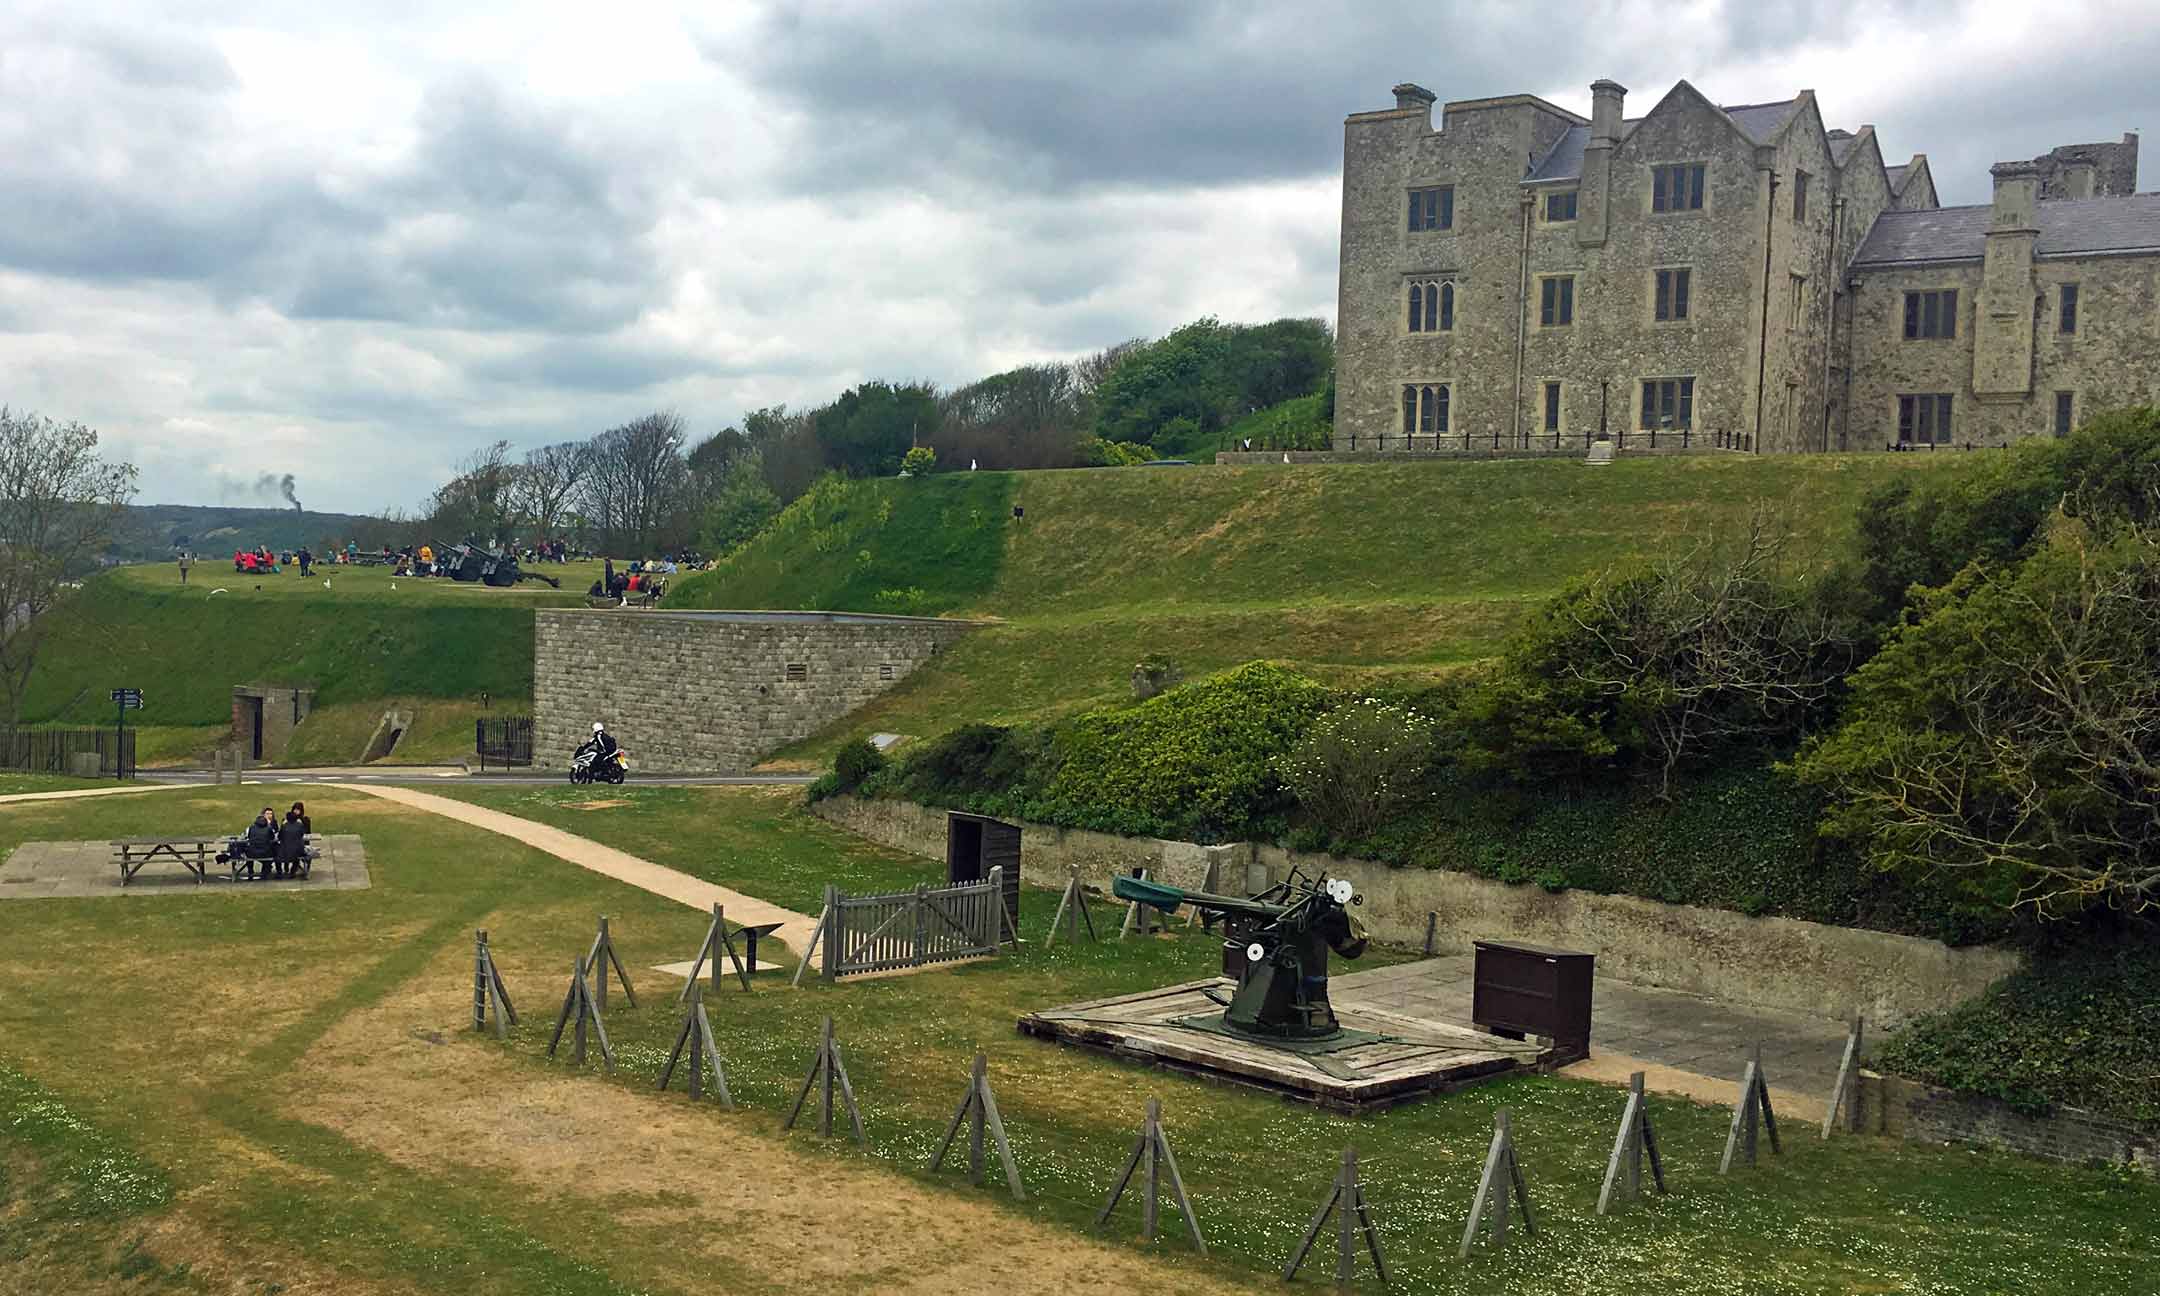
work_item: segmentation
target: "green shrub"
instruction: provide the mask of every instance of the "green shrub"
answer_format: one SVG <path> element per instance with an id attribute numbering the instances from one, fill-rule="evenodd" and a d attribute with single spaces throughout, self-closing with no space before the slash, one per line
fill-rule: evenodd
<path id="1" fill-rule="evenodd" d="M 1915 874 L 1944 873 L 1981 903 L 2057 916 L 2093 906 L 2137 910 L 2160 902 L 2160 728 L 2153 723 L 2160 685 L 2160 532 L 2127 529 L 2108 542 L 2091 540 L 2080 523 L 2061 521 L 2054 541 L 2004 574 L 1972 566 L 1943 589 L 1923 594 L 1917 613 L 1854 678 L 1851 704 L 1839 729 L 1803 750 L 1795 769 L 1829 794 L 1826 829 L 1857 842 L 1880 867 Z"/>
<path id="2" fill-rule="evenodd" d="M 926 476 L 935 470 L 937 459 L 935 450 L 927 446 L 915 446 L 907 451 L 901 462 L 901 470 L 912 476 Z"/>
<path id="3" fill-rule="evenodd" d="M 836 753 L 833 772 L 843 790 L 850 791 L 860 787 L 865 781 L 885 767 L 887 758 L 866 738 L 858 738 L 843 745 Z"/>
<path id="4" fill-rule="evenodd" d="M 2108 939 L 2041 951 L 2027 968 L 2005 979 L 1981 998 L 1912 1023 L 1883 1042 L 1876 1059 L 1881 1069 L 1946 1087 L 1996 1097 L 2031 1115 L 2057 1104 L 2075 1106 L 2160 1131 L 2160 934 L 2147 925 Z"/>
<path id="5" fill-rule="evenodd" d="M 906 756 L 868 784 L 865 790 L 939 806 L 1003 813 L 1008 799 L 1024 794 L 1029 785 L 1044 778 L 1045 770 L 1038 759 L 1044 742 L 1038 733 L 985 724 L 968 724 L 949 731 L 911 749 Z"/>
<path id="6" fill-rule="evenodd" d="M 1135 706 L 1087 713 L 1058 725 L 1051 738 L 1057 764 L 1031 809 L 1048 822 L 1113 831 L 1188 836 L 1203 840 L 1274 834 L 1267 826 L 1287 808 L 1275 766 L 1308 725 L 1332 703 L 1330 691 L 1312 680 L 1270 663 L 1251 663 L 1227 673 L 1181 686 Z"/>
<path id="7" fill-rule="evenodd" d="M 1330 448 L 1332 435 L 1332 412 L 1329 406 L 1332 394 L 1332 377 L 1328 390 L 1290 399 L 1248 415 L 1234 423 L 1226 430 L 1223 440 L 1226 449 L 1242 451 L 1249 440 L 1253 450 L 1324 450 Z"/>
<path id="8" fill-rule="evenodd" d="M 1307 814 L 1330 832 L 1349 839 L 1365 836 L 1423 792 L 1436 749 L 1436 729 L 1431 719 L 1405 706 L 1372 698 L 1362 698 L 1322 715 L 1278 765 L 1284 784 Z"/>

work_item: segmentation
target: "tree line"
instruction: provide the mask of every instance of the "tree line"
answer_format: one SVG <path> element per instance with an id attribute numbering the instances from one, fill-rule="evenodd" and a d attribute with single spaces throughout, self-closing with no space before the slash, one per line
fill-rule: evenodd
<path id="1" fill-rule="evenodd" d="M 1154 340 L 1133 338 L 1076 360 L 1022 365 L 948 391 L 926 381 L 867 380 L 819 406 L 768 406 L 703 439 L 693 439 L 681 415 L 656 411 L 585 440 L 545 446 L 518 456 L 504 440 L 469 454 L 413 517 L 387 515 L 380 530 L 387 535 L 506 542 L 561 538 L 576 546 L 627 556 L 692 551 L 716 557 L 746 542 L 776 513 L 827 473 L 865 477 L 894 475 L 918 448 L 910 470 L 1075 468 L 1209 454 L 1237 420 L 1285 401 L 1320 394 L 1332 380 L 1333 336 L 1324 320 L 1284 319 L 1257 325 L 1226 324 L 1208 316 Z"/>

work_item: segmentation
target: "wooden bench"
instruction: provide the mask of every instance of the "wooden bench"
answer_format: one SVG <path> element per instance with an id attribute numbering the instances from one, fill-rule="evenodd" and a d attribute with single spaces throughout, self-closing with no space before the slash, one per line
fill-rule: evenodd
<path id="1" fill-rule="evenodd" d="M 178 862 L 194 874 L 198 885 L 204 880 L 205 868 L 226 845 L 228 838 L 221 834 L 195 837 L 140 837 L 112 840 L 116 861 L 120 869 L 122 885 L 129 885 L 142 867 L 155 860 L 168 859 Z"/>
<path id="2" fill-rule="evenodd" d="M 205 869 L 224 853 L 233 879 L 237 881 L 244 866 L 250 862 L 244 854 L 245 835 L 216 834 L 196 836 L 140 837 L 111 840 L 115 859 L 120 869 L 122 886 L 130 885 L 135 875 L 147 864 L 162 859 L 176 861 L 193 873 L 198 884 L 205 881 Z M 306 838 L 308 852 L 298 863 L 299 876 L 304 879 L 310 876 L 313 859 L 319 854 L 320 834 L 309 834 Z M 265 865 L 274 864 L 274 859 L 251 861 Z"/>

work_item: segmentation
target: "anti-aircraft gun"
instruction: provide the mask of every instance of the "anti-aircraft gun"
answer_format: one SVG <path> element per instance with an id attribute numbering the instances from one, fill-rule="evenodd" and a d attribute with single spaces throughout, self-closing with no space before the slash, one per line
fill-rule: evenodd
<path id="1" fill-rule="evenodd" d="M 476 582 L 499 588 L 509 587 L 527 579 L 544 581 L 554 588 L 560 588 L 560 580 L 542 573 L 523 571 L 513 552 L 497 548 L 481 549 L 467 542 L 446 548 L 440 569 L 454 580 L 467 583 Z"/>
<path id="2" fill-rule="evenodd" d="M 1280 884 L 1249 898 L 1216 895 L 1125 876 L 1114 878 L 1113 893 L 1118 898 L 1155 907 L 1170 915 L 1187 903 L 1206 916 L 1224 917 L 1228 947 L 1243 943 L 1243 969 L 1222 1018 L 1225 1028 L 1265 1040 L 1307 1040 L 1333 1037 L 1342 1031 L 1328 998 L 1327 960 L 1329 948 L 1349 960 L 1361 957 L 1369 941 L 1364 926 L 1346 908 L 1363 902 L 1346 879 L 1312 878 L 1295 870 Z"/>

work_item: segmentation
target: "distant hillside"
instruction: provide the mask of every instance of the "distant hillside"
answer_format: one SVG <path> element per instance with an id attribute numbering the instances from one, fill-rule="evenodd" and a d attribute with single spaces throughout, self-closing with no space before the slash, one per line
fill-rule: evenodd
<path id="1" fill-rule="evenodd" d="M 200 555 L 229 555 L 236 549 L 262 544 L 279 551 L 306 545 L 320 549 L 333 539 L 338 545 L 381 527 L 380 521 L 364 516 L 280 508 L 172 505 L 128 505 L 107 556 L 118 562 L 162 561 L 173 557 L 184 548 Z"/>
<path id="2" fill-rule="evenodd" d="M 810 608 L 998 617 L 875 703 L 795 752 L 819 757 L 845 737 L 875 729 L 928 736 L 969 720 L 1018 721 L 1129 696 L 1128 677 L 1141 656 L 1162 653 L 1193 675 L 1264 657 L 1345 683 L 1389 673 L 1432 674 L 1491 654 L 1529 611 L 1574 578 L 1610 565 L 1679 551 L 1710 531 L 1731 532 L 1761 503 L 1777 510 L 1792 531 L 1794 556 L 1823 563 L 1850 536 L 1857 501 L 1877 481 L 1955 460 L 1957 456 L 1701 456 L 1625 460 L 1599 469 L 1571 460 L 1236 468 L 1208 466 L 939 475 L 928 479 L 828 483 L 714 572 L 681 583 L 668 602 L 678 606 Z"/>

